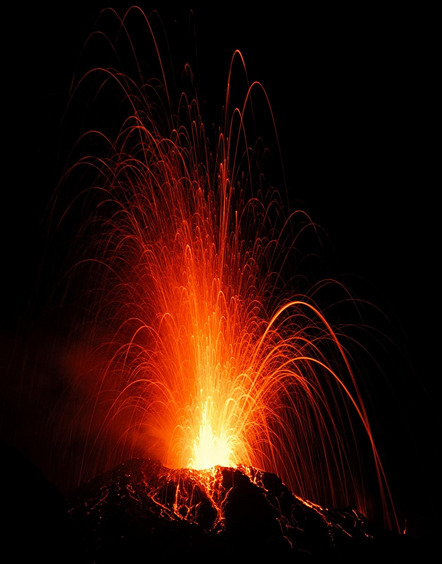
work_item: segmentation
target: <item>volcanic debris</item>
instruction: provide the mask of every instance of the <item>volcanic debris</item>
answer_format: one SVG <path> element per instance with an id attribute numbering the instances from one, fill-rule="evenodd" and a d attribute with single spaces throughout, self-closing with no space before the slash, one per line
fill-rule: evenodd
<path id="1" fill-rule="evenodd" d="M 209 471 L 171 470 L 152 460 L 134 459 L 120 465 L 76 490 L 69 502 L 69 514 L 85 562 L 103 563 L 112 562 L 136 562 L 159 559 L 170 561 L 187 557 L 201 561 L 209 558 L 231 562 L 257 559 L 278 562 L 371 562 L 378 557 L 389 557 L 391 561 L 416 561 L 412 555 L 422 555 L 410 539 L 374 525 L 354 509 L 330 510 L 297 497 L 273 474 L 246 467 L 232 468 L 218 467 Z"/>

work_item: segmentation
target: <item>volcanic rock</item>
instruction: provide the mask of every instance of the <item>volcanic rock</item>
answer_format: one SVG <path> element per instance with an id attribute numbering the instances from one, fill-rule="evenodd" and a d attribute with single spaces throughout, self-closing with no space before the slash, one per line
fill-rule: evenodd
<path id="1" fill-rule="evenodd" d="M 388 558 L 390 562 L 424 562 L 425 558 L 422 547 L 406 536 L 397 534 L 374 525 L 354 509 L 330 510 L 297 497 L 273 474 L 246 467 L 232 468 L 217 467 L 211 471 L 171 470 L 152 460 L 134 459 L 120 465 L 77 489 L 69 501 L 69 515 L 83 563 L 162 561 L 184 560 L 188 557 L 198 561 L 210 559 L 232 562 L 256 559 L 277 562 L 372 562 L 377 558 Z"/>

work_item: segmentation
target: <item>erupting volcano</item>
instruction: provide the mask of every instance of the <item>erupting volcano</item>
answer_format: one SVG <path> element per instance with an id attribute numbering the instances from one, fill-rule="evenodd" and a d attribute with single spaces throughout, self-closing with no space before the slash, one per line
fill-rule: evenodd
<path id="1" fill-rule="evenodd" d="M 275 189 L 266 179 L 266 163 L 270 152 L 261 137 L 252 138 L 259 109 L 273 125 L 270 103 L 260 82 L 249 82 L 242 53 L 235 51 L 228 74 L 223 121 L 212 137 L 204 125 L 196 92 L 172 92 L 150 20 L 136 7 L 120 18 L 113 12 L 104 11 L 117 21 L 115 35 L 99 29 L 90 36 L 85 48 L 102 40 L 114 60 L 86 69 L 73 83 L 70 105 L 84 104 L 103 126 L 94 125 L 80 136 L 56 197 L 69 185 L 78 191 L 65 212 L 66 217 L 81 205 L 82 224 L 75 240 L 75 252 L 82 251 L 70 268 L 69 280 L 82 291 L 73 298 L 86 312 L 73 326 L 76 333 L 87 332 L 93 358 L 92 367 L 83 359 L 74 384 L 88 392 L 79 412 L 60 424 L 63 430 L 83 424 L 87 429 L 79 476 L 80 482 L 115 463 L 135 455 L 154 457 L 171 469 L 187 468 L 198 470 L 243 465 L 274 473 L 303 498 L 341 506 L 353 504 L 365 512 L 362 443 L 368 444 L 386 520 L 391 526 L 392 508 L 383 469 L 373 438 L 354 366 L 341 331 L 332 327 L 316 301 L 325 282 L 304 293 L 299 282 L 297 241 L 304 231 L 315 226 L 302 211 L 286 214 L 283 191 Z M 136 20 L 152 43 L 160 76 L 146 79 L 145 60 L 141 59 L 129 26 Z M 183 70 L 190 86 L 194 86 L 190 65 Z"/>
<path id="2" fill-rule="evenodd" d="M 174 543 L 171 553 L 181 545 L 180 534 L 188 534 L 201 553 L 238 534 L 258 540 L 261 530 L 254 521 L 247 533 L 233 515 L 238 502 L 256 509 L 270 527 L 264 535 L 268 550 L 315 552 L 308 532 L 320 528 L 324 546 L 344 546 L 343 538 L 361 539 L 364 547 L 373 534 L 364 516 L 382 513 L 382 526 L 397 531 L 399 527 L 387 477 L 375 439 L 367 401 L 369 384 L 359 372 L 358 351 L 364 348 L 333 312 L 340 307 L 358 312 L 358 302 L 342 283 L 310 277 L 320 246 L 320 229 L 304 211 L 290 208 L 292 200 L 286 192 L 276 125 L 267 93 L 261 82 L 250 80 L 242 52 L 234 51 L 228 68 L 225 95 L 219 126 L 205 119 L 190 63 L 179 70 L 183 87 L 176 85 L 176 70 L 164 55 L 158 15 L 147 16 L 135 6 L 121 16 L 109 8 L 101 13 L 95 30 L 87 39 L 72 85 L 65 123 L 76 140 L 51 206 L 52 235 L 71 241 L 63 259 L 62 283 L 54 292 L 68 337 L 58 353 L 70 384 L 48 417 L 61 465 L 69 465 L 69 486 L 81 486 L 70 498 L 70 515 L 91 553 L 112 554 L 114 533 L 120 539 L 135 532 L 144 550 L 164 550 L 166 532 Z M 118 531 L 108 524 L 117 515 Z"/>

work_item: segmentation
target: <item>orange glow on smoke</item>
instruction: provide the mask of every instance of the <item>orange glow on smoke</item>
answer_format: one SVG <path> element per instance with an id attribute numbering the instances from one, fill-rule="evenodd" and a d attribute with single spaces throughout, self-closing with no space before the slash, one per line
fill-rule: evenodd
<path id="1" fill-rule="evenodd" d="M 302 497 L 339 504 L 352 500 L 364 505 L 358 478 L 363 463 L 357 452 L 362 433 L 370 446 L 382 494 L 386 498 L 383 472 L 354 372 L 338 331 L 332 328 L 311 295 L 300 294 L 294 286 L 289 296 L 281 279 L 282 263 L 293 260 L 296 238 L 288 235 L 310 223 L 302 211 L 282 220 L 284 207 L 279 193 L 263 187 L 257 152 L 251 145 L 246 128 L 254 95 L 266 100 L 264 89 L 257 82 L 247 86 L 242 105 L 231 107 L 231 86 L 234 64 L 246 70 L 240 52 L 233 55 L 228 81 L 224 123 L 213 146 L 208 142 L 197 99 L 182 94 L 175 110 L 165 84 L 152 83 L 109 68 L 93 68 L 77 82 L 73 97 L 98 79 L 97 99 L 109 83 L 118 88 L 130 109 L 115 137 L 93 130 L 83 136 L 79 144 L 89 141 L 106 149 L 91 157 L 89 153 L 77 160 L 67 173 L 68 181 L 86 169 L 97 175 L 92 188 L 87 190 L 91 212 L 88 256 L 77 263 L 77 269 L 86 268 L 99 297 L 87 304 L 94 313 L 86 324 L 112 334 L 100 351 L 108 360 L 103 370 L 87 378 L 91 401 L 82 409 L 87 410 L 89 443 L 83 458 L 110 456 L 105 436 L 114 436 L 114 449 L 126 456 L 132 453 L 158 457 L 169 468 L 205 469 L 220 466 L 246 465 L 274 472 Z M 120 22 L 124 33 L 126 19 Z"/>

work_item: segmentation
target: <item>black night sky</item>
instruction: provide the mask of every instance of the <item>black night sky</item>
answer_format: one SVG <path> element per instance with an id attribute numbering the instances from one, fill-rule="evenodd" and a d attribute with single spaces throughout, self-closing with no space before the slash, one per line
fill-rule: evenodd
<path id="1" fill-rule="evenodd" d="M 436 77 L 438 72 L 434 15 L 402 6 L 396 10 L 366 7 L 335 9 L 276 2 L 249 8 L 212 3 L 195 6 L 198 87 L 209 113 L 222 105 L 229 62 L 234 49 L 243 51 L 250 78 L 262 82 L 270 98 L 276 120 L 290 197 L 322 226 L 331 241 L 327 268 L 331 276 L 350 275 L 349 283 L 386 313 L 385 331 L 395 343 L 381 360 L 389 386 L 378 390 L 379 405 L 386 410 L 381 432 L 401 515 L 419 535 L 437 529 L 439 489 L 436 461 L 440 452 L 440 363 L 437 356 L 440 351 L 440 214 L 439 205 L 440 177 L 437 173 Z M 91 31 L 99 9 L 97 3 L 61 2 L 51 7 L 39 3 L 11 8 L 2 14 L 4 28 L 10 31 L 3 46 L 3 124 L 3 128 L 2 232 L 1 239 L 3 300 L 0 325 L 1 377 L 9 380 L 1 385 L 1 439 L 26 451 L 26 440 L 17 440 L 8 423 L 16 357 L 26 354 L 20 349 L 24 332 L 37 331 L 47 295 L 52 270 L 40 271 L 40 257 L 46 243 L 41 221 L 64 161 L 58 143 L 69 86 L 82 44 Z M 186 29 L 190 3 L 182 2 L 177 10 L 166 2 L 140 4 L 148 12 L 157 7 L 171 37 L 176 29 Z M 118 10 L 130 3 L 108 2 Z"/>

